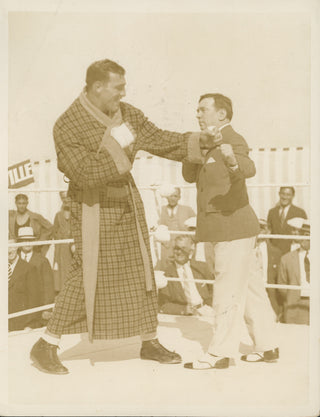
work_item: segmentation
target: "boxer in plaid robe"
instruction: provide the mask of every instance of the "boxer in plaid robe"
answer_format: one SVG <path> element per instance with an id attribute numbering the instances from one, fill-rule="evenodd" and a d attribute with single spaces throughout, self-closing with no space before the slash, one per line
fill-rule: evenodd
<path id="1" fill-rule="evenodd" d="M 125 95 L 124 69 L 112 61 L 106 60 L 93 63 L 87 70 L 87 85 L 84 91 L 58 120 L 54 128 L 54 137 L 59 168 L 70 181 L 68 195 L 71 199 L 71 227 L 76 249 L 66 282 L 56 301 L 54 312 L 43 338 L 36 343 L 31 352 L 31 357 L 39 369 L 56 374 L 69 372 L 58 359 L 56 352 L 58 338 L 63 334 L 89 332 L 89 339 L 111 339 L 141 335 L 142 343 L 141 358 L 156 360 L 163 363 L 178 363 L 182 361 L 179 355 L 164 348 L 156 339 L 157 319 L 157 296 L 149 244 L 149 237 L 142 200 L 130 172 L 137 150 L 143 150 L 159 156 L 178 161 L 194 161 L 201 157 L 199 145 L 200 133 L 182 134 L 161 130 L 148 120 L 140 110 L 119 100 Z M 116 139 L 112 136 L 118 127 L 126 131 Z M 96 246 L 97 260 L 92 254 Z"/>

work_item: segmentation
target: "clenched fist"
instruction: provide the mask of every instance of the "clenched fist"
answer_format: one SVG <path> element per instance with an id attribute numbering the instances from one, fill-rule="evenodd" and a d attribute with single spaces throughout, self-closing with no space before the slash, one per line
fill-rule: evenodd
<path id="1" fill-rule="evenodd" d="M 227 165 L 231 167 L 236 166 L 238 163 L 234 153 L 233 150 L 232 146 L 229 144 L 223 144 L 223 142 L 220 146 L 220 150 L 224 161 L 226 164 Z"/>
<path id="2" fill-rule="evenodd" d="M 220 145 L 221 145 L 222 141 L 222 135 L 220 131 L 217 127 L 213 126 L 212 126 L 201 132 L 200 141 L 200 148 L 202 149 L 206 149 L 208 150 Z"/>

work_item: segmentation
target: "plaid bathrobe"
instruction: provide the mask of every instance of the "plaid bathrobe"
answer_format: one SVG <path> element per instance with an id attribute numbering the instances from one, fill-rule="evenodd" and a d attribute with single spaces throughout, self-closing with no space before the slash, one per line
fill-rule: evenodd
<path id="1" fill-rule="evenodd" d="M 151 258 L 148 229 L 146 224 L 143 203 L 130 172 L 137 150 L 144 150 L 156 155 L 179 161 L 185 160 L 194 161 L 199 160 L 199 134 L 191 133 L 182 134 L 161 130 L 148 120 L 141 111 L 126 103 L 122 103 L 120 108 L 123 121 L 134 137 L 134 142 L 123 150 L 116 140 L 111 138 L 106 146 L 100 147 L 106 128 L 82 103 L 80 95 L 57 121 L 54 128 L 54 137 L 59 168 L 70 181 L 68 193 L 71 200 L 71 228 L 76 250 L 65 284 L 56 301 L 54 313 L 46 328 L 55 335 L 88 332 L 83 273 L 82 211 L 84 202 L 90 206 L 98 201 L 100 206 L 99 217 L 99 246 L 96 284 L 94 297 L 94 306 L 92 339 L 114 339 L 155 332 L 157 327 L 157 296 Z M 146 282 L 145 255 L 147 256 L 151 274 L 151 289 L 147 290 Z M 141 234 L 145 245 L 145 254 L 141 249 Z M 142 233 L 137 233 L 137 224 Z"/>

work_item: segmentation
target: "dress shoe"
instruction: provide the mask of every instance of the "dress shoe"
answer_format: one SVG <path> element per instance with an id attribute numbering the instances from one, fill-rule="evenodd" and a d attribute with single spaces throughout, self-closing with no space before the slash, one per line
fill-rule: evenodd
<path id="1" fill-rule="evenodd" d="M 193 362 L 189 362 L 184 364 L 184 368 L 198 370 L 219 369 L 225 369 L 229 367 L 230 363 L 230 358 L 226 357 L 222 357 L 210 354 L 211 353 L 206 353 L 202 358 Z"/>
<path id="2" fill-rule="evenodd" d="M 38 369 L 44 372 L 52 374 L 58 374 L 60 375 L 69 373 L 68 369 L 62 365 L 57 355 L 58 346 L 47 342 L 41 337 L 34 345 L 30 353 L 30 358 Z"/>
<path id="3" fill-rule="evenodd" d="M 174 364 L 181 363 L 182 359 L 180 355 L 174 352 L 169 351 L 163 346 L 159 343 L 158 339 L 154 339 L 142 342 L 142 346 L 140 352 L 140 359 L 153 360 L 166 364 Z"/>
<path id="4" fill-rule="evenodd" d="M 279 357 L 279 348 L 275 348 L 275 349 L 262 352 L 255 352 L 245 355 L 241 356 L 241 360 L 248 362 L 270 362 L 268 363 L 276 362 Z"/>

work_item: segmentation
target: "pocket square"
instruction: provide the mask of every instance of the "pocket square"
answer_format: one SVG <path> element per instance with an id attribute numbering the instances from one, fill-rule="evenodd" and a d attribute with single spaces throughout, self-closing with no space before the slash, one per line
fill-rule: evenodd
<path id="1" fill-rule="evenodd" d="M 209 158 L 206 162 L 207 164 L 211 163 L 215 163 L 216 162 L 214 158 L 213 157 L 209 157 Z"/>

